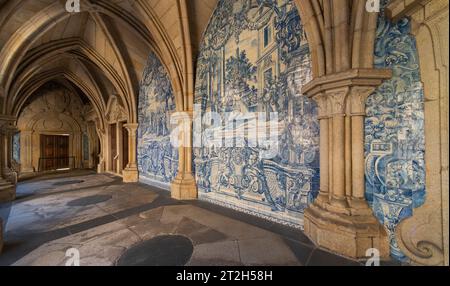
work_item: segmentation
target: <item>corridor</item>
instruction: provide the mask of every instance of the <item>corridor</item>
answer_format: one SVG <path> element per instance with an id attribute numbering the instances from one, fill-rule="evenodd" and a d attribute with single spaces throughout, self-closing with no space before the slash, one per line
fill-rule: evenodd
<path id="1" fill-rule="evenodd" d="M 3 254 L 0 258 L 0 265 L 37 265 L 41 266 L 52 265 L 64 266 L 69 259 L 66 255 L 66 250 L 74 248 L 80 251 L 80 266 L 99 265 L 229 265 L 358 265 L 360 264 L 318 249 L 298 230 L 286 227 L 204 202 L 181 202 L 169 198 L 171 193 L 141 184 L 123 184 L 121 178 L 106 174 L 96 174 L 90 171 L 77 171 L 69 173 L 52 175 L 28 180 L 19 184 L 17 188 L 17 200 L 12 203 L 0 204 L 0 213 L 5 225 L 5 245 Z"/>

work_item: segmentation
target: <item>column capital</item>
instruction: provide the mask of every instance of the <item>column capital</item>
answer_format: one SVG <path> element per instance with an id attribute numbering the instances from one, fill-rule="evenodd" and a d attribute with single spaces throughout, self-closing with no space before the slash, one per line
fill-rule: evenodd
<path id="1" fill-rule="evenodd" d="M 346 86 L 343 86 L 343 87 L 332 89 L 325 91 L 325 95 L 329 100 L 329 106 L 328 110 L 329 114 L 331 117 L 338 116 L 345 116 L 345 114 L 346 104 L 350 88 Z"/>
<path id="2" fill-rule="evenodd" d="M 13 116 L 5 115 L 0 115 L 0 132 L 4 133 L 17 132 L 17 128 L 14 123 L 17 119 Z"/>
<path id="3" fill-rule="evenodd" d="M 318 107 L 318 120 L 330 118 L 329 117 L 329 104 L 330 106 L 329 100 L 325 93 L 317 93 L 313 98 L 313 100 L 317 103 Z"/>
<path id="4" fill-rule="evenodd" d="M 350 109 L 348 111 L 350 116 L 365 116 L 366 112 L 365 110 L 366 108 L 366 101 L 369 96 L 375 91 L 376 87 L 377 86 L 353 86 L 350 90 L 350 95 L 349 93 L 350 98 L 349 105 Z"/>
<path id="5" fill-rule="evenodd" d="M 346 109 L 348 97 L 351 97 L 350 113 L 354 115 L 360 115 L 364 113 L 365 105 L 365 101 L 370 94 L 381 84 L 383 80 L 391 78 L 392 70 L 382 69 L 352 69 L 347 71 L 324 76 L 314 79 L 303 87 L 302 92 L 309 97 L 317 101 L 319 108 L 320 117 L 344 115 L 348 109 Z M 329 98 L 327 109 L 323 108 L 325 100 L 324 96 Z"/>
<path id="6" fill-rule="evenodd" d="M 126 123 L 128 124 L 124 124 L 123 127 L 124 127 L 131 133 L 136 132 L 139 126 L 139 124 L 137 123 Z"/>

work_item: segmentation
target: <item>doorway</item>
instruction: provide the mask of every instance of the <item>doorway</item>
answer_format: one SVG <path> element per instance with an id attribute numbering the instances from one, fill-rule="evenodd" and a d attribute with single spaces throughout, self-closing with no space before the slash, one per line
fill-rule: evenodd
<path id="1" fill-rule="evenodd" d="M 65 135 L 40 135 L 41 149 L 41 155 L 39 159 L 39 169 L 42 171 L 48 171 L 55 170 L 66 169 L 70 168 L 69 145 L 69 136 Z"/>

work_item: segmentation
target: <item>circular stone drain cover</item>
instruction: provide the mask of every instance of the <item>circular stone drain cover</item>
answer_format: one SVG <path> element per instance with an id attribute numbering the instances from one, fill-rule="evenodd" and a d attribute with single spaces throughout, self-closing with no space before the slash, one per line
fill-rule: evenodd
<path id="1" fill-rule="evenodd" d="M 184 266 L 189 260 L 193 252 L 193 244 L 189 239 L 183 236 L 171 235 L 165 235 L 163 236 L 159 236 L 139 244 L 126 251 L 117 262 L 117 266 Z"/>
<path id="2" fill-rule="evenodd" d="M 67 206 L 86 206 L 96 204 L 110 200 L 113 197 L 110 195 L 94 195 L 92 196 L 84 197 L 82 198 L 73 200 L 67 203 Z"/>
<path id="3" fill-rule="evenodd" d="M 59 182 L 52 184 L 55 186 L 61 186 L 75 184 L 83 183 L 85 181 L 83 180 L 75 180 L 71 181 L 67 181 Z"/>

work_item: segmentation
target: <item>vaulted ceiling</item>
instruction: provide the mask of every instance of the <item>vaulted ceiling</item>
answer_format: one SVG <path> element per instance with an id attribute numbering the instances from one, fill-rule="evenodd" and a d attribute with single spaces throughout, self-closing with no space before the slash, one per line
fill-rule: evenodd
<path id="1" fill-rule="evenodd" d="M 65 10 L 67 0 L 0 0 L 0 115 L 15 117 L 20 111 L 23 102 L 40 86 L 53 79 L 62 79 L 75 85 L 88 97 L 100 118 L 104 115 L 108 99 L 116 94 L 128 115 L 129 122 L 136 122 L 137 97 L 139 90 L 139 83 L 149 52 L 153 51 L 161 60 L 169 73 L 175 95 L 177 110 L 192 111 L 194 87 L 195 60 L 204 32 L 218 0 L 80 0 L 82 10 L 78 13 L 70 13 Z M 370 69 L 373 65 L 373 51 L 377 14 L 366 12 L 364 0 L 295 0 L 309 41 L 313 64 L 312 69 L 315 78 L 359 68 Z M 271 0 L 247 0 L 257 1 L 259 5 L 267 5 Z"/>
<path id="2" fill-rule="evenodd" d="M 175 92 L 183 93 L 189 85 L 186 74 L 198 49 L 202 34 L 218 0 L 81 0 L 81 11 L 77 13 L 70 13 L 65 10 L 66 0 L 0 0 L 0 113 L 17 117 L 29 97 L 44 84 L 53 80 L 77 86 L 89 99 L 100 117 L 105 113 L 108 100 L 111 95 L 118 95 L 132 122 L 136 119 L 136 100 L 139 90 L 139 85 L 149 52 L 154 51 L 161 59 L 167 68 L 173 82 Z M 178 103 L 181 107 L 185 104 L 181 96 Z"/>

